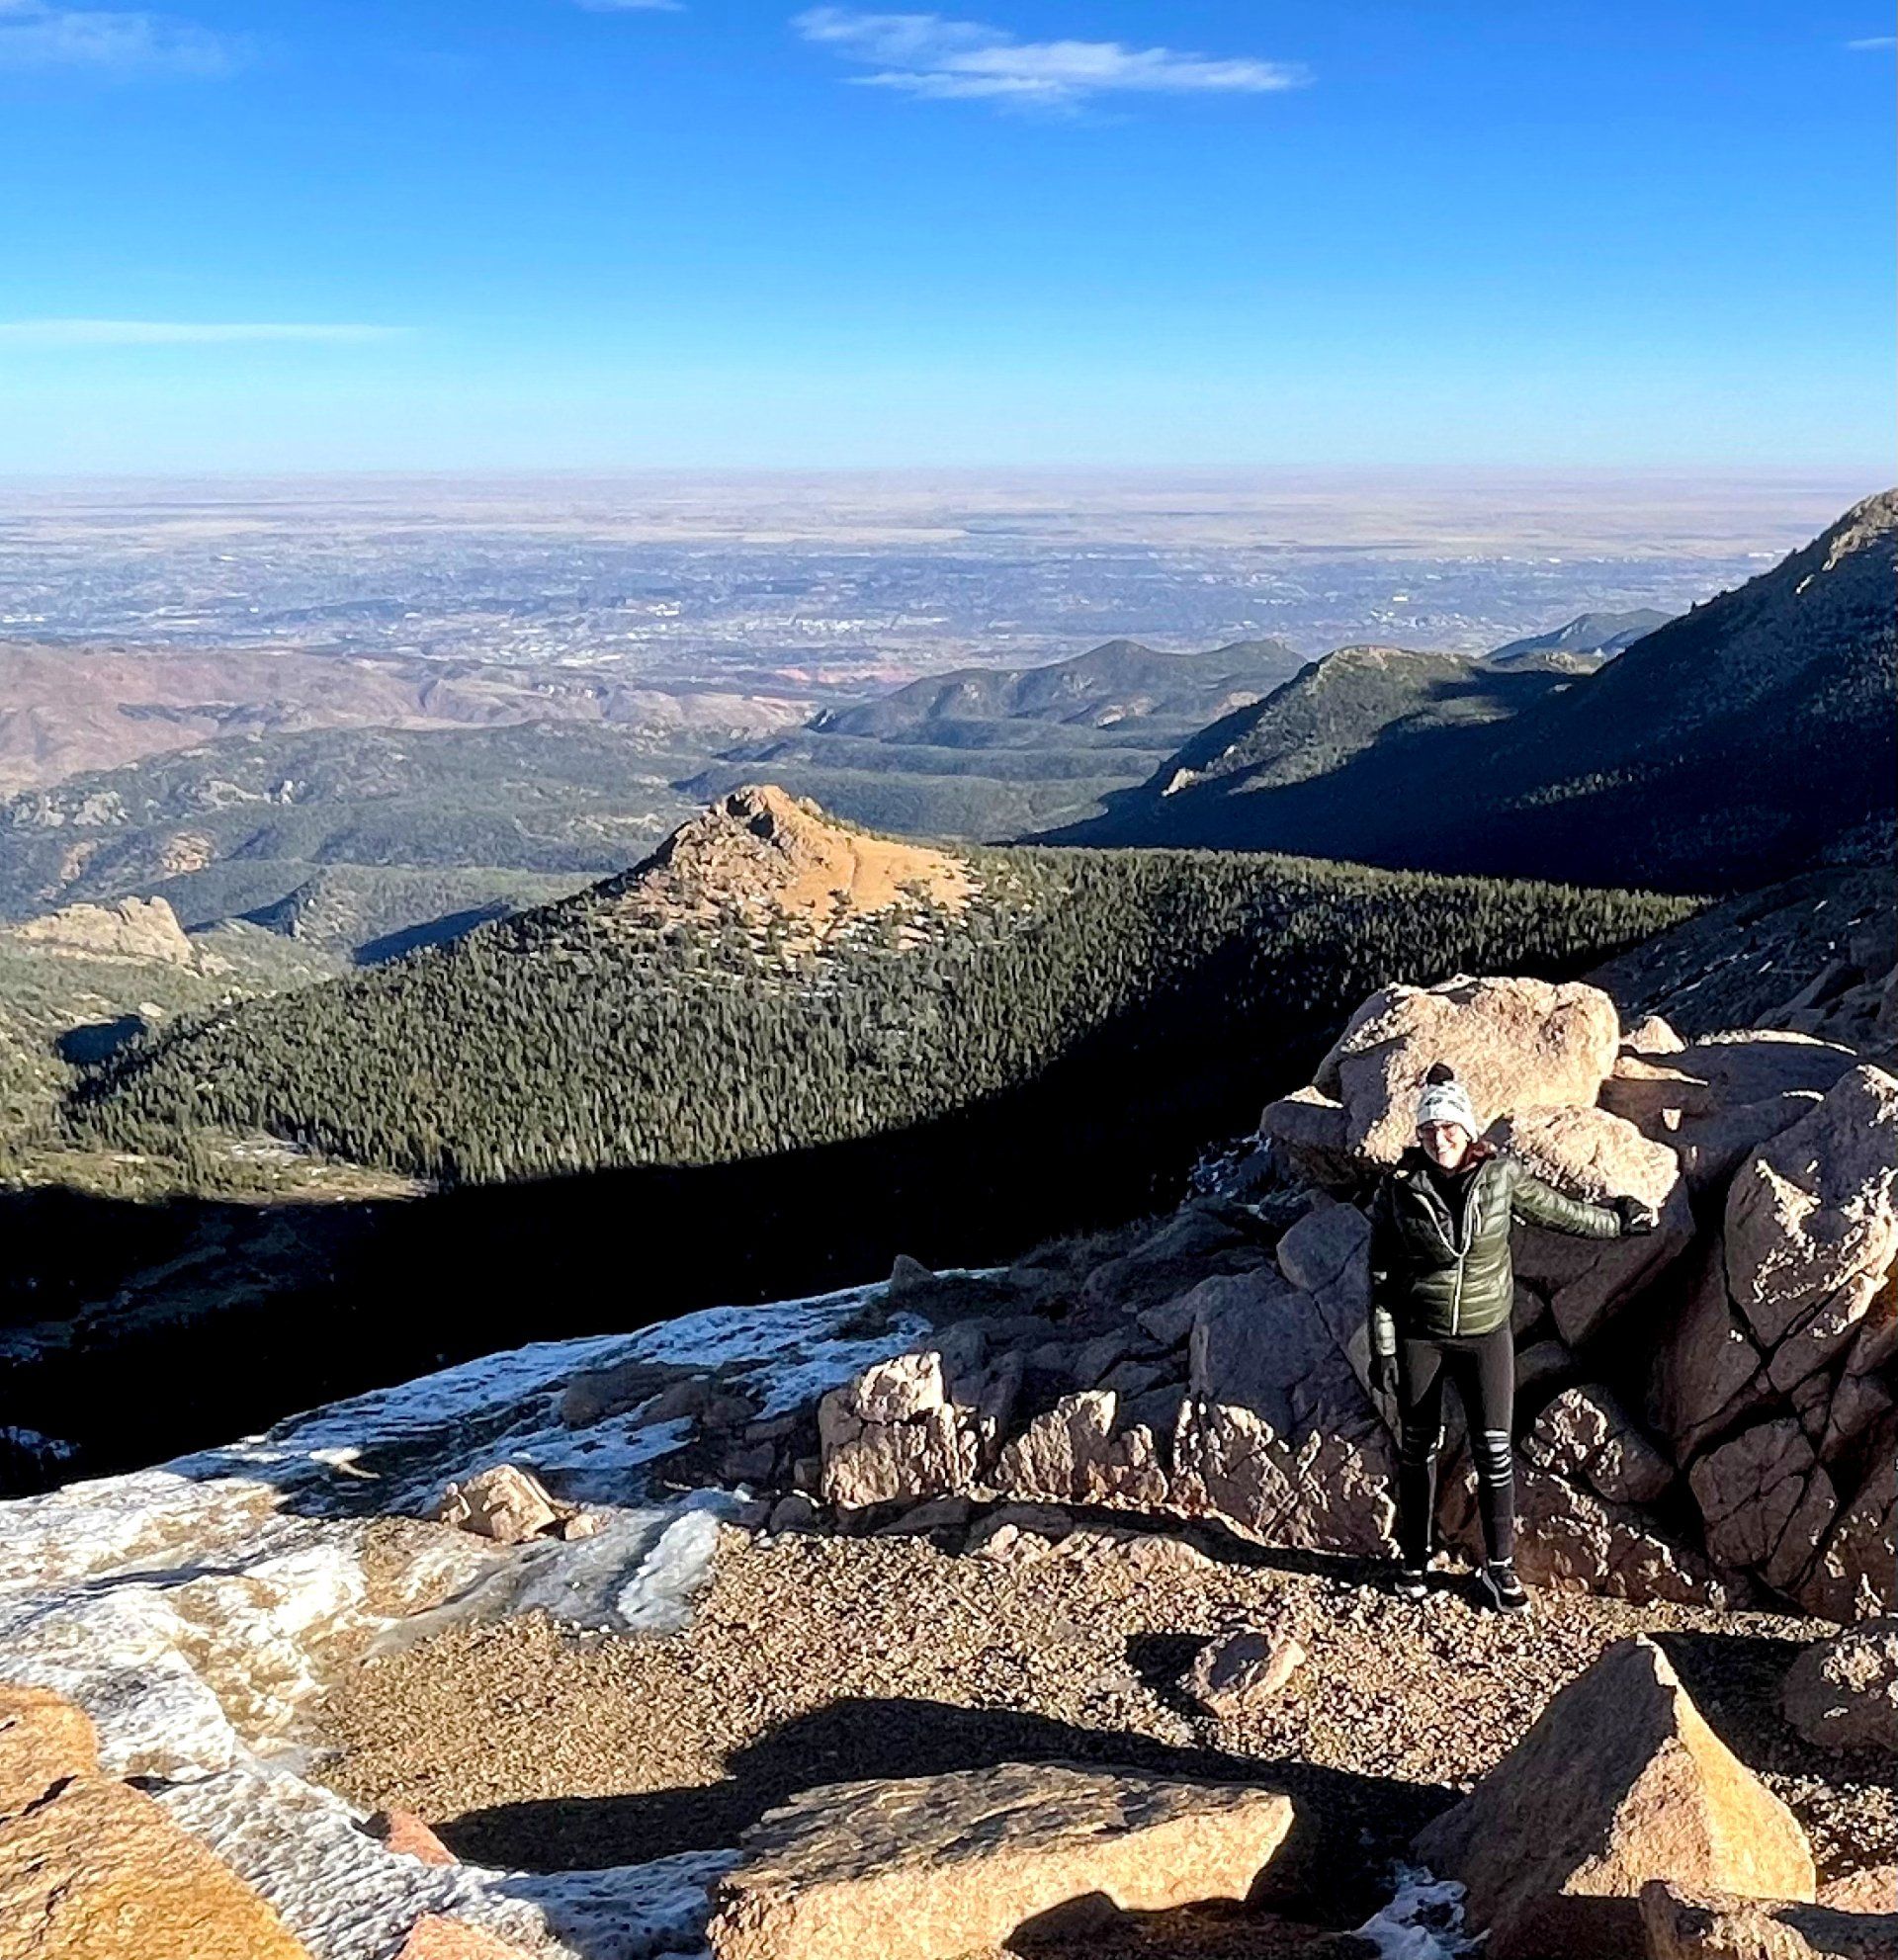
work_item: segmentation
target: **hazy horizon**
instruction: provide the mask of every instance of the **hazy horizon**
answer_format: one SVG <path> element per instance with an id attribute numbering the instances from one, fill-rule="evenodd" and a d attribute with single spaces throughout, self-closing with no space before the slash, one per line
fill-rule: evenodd
<path id="1" fill-rule="evenodd" d="M 1875 484 L 1841 476 L 1202 470 L 1192 471 L 667 472 L 177 477 L 0 486 L 0 639 L 27 645 L 282 649 L 606 668 L 663 686 L 718 685 L 772 697 L 883 686 L 950 665 L 1050 661 L 1119 637 L 1181 652 L 1251 639 L 1278 639 L 1309 657 L 1358 640 L 1478 653 L 1591 611 L 1682 610 L 1751 577 L 1824 530 Z"/>

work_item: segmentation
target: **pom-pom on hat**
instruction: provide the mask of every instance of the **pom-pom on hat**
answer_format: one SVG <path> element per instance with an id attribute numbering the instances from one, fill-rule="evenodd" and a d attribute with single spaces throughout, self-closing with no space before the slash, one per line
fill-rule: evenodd
<path id="1" fill-rule="evenodd" d="M 1426 1073 L 1417 1106 L 1416 1123 L 1419 1130 L 1427 1124 L 1458 1124 L 1474 1139 L 1481 1130 L 1470 1097 L 1447 1064 L 1432 1064 Z"/>

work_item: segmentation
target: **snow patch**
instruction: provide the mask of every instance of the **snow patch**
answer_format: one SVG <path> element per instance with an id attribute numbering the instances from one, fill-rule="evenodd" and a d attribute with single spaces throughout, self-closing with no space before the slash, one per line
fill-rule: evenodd
<path id="1" fill-rule="evenodd" d="M 367 1612 L 363 1522 L 285 1517 L 252 1504 L 250 1531 L 234 1536 L 231 1513 L 207 1504 L 205 1545 L 131 1556 L 103 1571 L 96 1563 L 47 1584 L 0 1583 L 0 1646 L 9 1678 L 56 1689 L 85 1706 L 99 1728 L 104 1760 L 116 1773 L 179 1773 L 227 1767 L 247 1750 L 287 1737 L 302 1704 L 312 1694 L 325 1642 L 361 1624 Z M 32 1522 L 31 1540 L 51 1520 L 43 1508 Z M 93 1543 L 96 1554 L 117 1541 L 110 1529 Z M 107 1525 L 122 1521 L 118 1504 L 107 1503 Z M 67 1513 L 77 1529 L 86 1512 Z"/>
<path id="2" fill-rule="evenodd" d="M 433 1609 L 390 1623 L 370 1648 L 373 1655 L 398 1651 L 458 1623 L 504 1618 L 538 1609 L 562 1622 L 601 1630 L 663 1633 L 681 1630 L 690 1618 L 690 1599 L 712 1576 L 719 1523 L 736 1510 L 738 1499 L 727 1491 L 698 1491 L 666 1505 L 606 1512 L 594 1535 L 570 1542 L 548 1539 L 529 1542 L 481 1572 L 470 1584 Z"/>
<path id="3" fill-rule="evenodd" d="M 1463 1884 L 1435 1879 L 1425 1868 L 1400 1864 L 1393 1871 L 1394 1897 L 1355 1932 L 1357 1937 L 1373 1943 L 1381 1960 L 1458 1960 L 1479 1950 L 1475 1941 L 1464 1932 Z"/>
<path id="4" fill-rule="evenodd" d="M 709 1915 L 707 1889 L 733 1863 L 736 1853 L 684 1854 L 634 1866 L 547 1874 L 501 1871 L 472 1865 L 430 1866 L 389 1849 L 367 1833 L 361 1816 L 333 1795 L 289 1775 L 248 1769 L 150 1791 L 178 1822 L 208 1844 L 272 1905 L 316 1960 L 391 1960 L 418 1917 L 431 1913 L 462 1918 L 536 1952 L 581 1960 L 639 1960 L 695 1946 Z"/>
<path id="5" fill-rule="evenodd" d="M 574 1430 L 560 1421 L 560 1393 L 573 1374 L 632 1361 L 678 1363 L 743 1389 L 767 1415 L 789 1412 L 927 1331 L 919 1318 L 887 1314 L 880 1284 L 760 1308 L 716 1308 L 627 1335 L 532 1344 L 299 1415 L 262 1435 L 132 1475 L 97 1480 L 0 1504 L 0 1646 L 6 1678 L 60 1690 L 93 1716 L 108 1772 L 150 1779 L 152 1794 L 273 1901 L 317 1960 L 389 1960 L 418 1917 L 435 1911 L 465 1917 L 546 1955 L 626 1960 L 695 1948 L 707 1914 L 705 1888 L 731 1861 L 729 1853 L 697 1855 L 609 1870 L 544 1875 L 425 1866 L 371 1839 L 346 1804 L 293 1772 L 309 1755 L 297 1728 L 338 1649 L 423 1633 L 447 1619 L 542 1609 L 572 1623 L 663 1634 L 682 1626 L 711 1569 L 719 1522 L 737 1500 L 725 1491 L 654 1501 L 648 1467 L 688 1441 L 688 1423 L 640 1424 L 637 1411 Z M 414 1526 L 413 1547 L 371 1542 L 382 1518 L 426 1515 L 444 1487 L 502 1461 L 530 1466 L 560 1494 L 603 1513 L 593 1537 L 502 1549 L 474 1536 Z"/>
<path id="6" fill-rule="evenodd" d="M 765 1415 L 791 1411 L 928 1330 L 918 1317 L 882 1315 L 883 1283 L 769 1306 L 712 1308 L 627 1334 L 528 1344 L 293 1417 L 260 1437 L 178 1460 L 170 1469 L 188 1478 L 255 1478 L 303 1495 L 320 1507 L 361 1511 L 371 1495 L 377 1511 L 418 1512 L 431 1505 L 443 1487 L 505 1460 L 525 1464 L 576 1500 L 628 1501 L 643 1481 L 627 1479 L 687 1439 L 682 1425 L 598 1424 L 570 1430 L 559 1419 L 560 1393 L 572 1375 L 634 1362 L 670 1363 L 712 1373 L 758 1398 Z"/>
<path id="7" fill-rule="evenodd" d="M 615 1599 L 619 1621 L 631 1630 L 662 1633 L 680 1630 L 689 1618 L 691 1597 L 710 1579 L 717 1547 L 718 1517 L 712 1508 L 689 1508 L 668 1522 L 648 1556 Z"/>

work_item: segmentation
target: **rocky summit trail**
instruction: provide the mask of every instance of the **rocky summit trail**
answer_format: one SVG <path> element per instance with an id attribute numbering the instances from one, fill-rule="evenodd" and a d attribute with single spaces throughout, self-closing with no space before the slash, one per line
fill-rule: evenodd
<path id="1" fill-rule="evenodd" d="M 1589 984 L 1465 976 L 1365 998 L 1307 1087 L 1268 1106 L 1257 1138 L 1208 1162 L 1181 1208 L 983 1272 L 934 1272 L 902 1258 L 887 1282 L 766 1308 L 713 1310 L 625 1335 L 528 1346 L 291 1419 L 263 1438 L 0 1507 L 0 1960 L 153 1960 L 174 1950 L 135 1872 L 185 1841 L 200 1959 L 245 1946 L 317 1960 L 624 1960 L 709 1951 L 719 1960 L 1450 1960 L 1481 1934 L 1489 1960 L 1795 1960 L 1898 1951 L 1898 1113 L 1890 982 L 1861 978 L 1840 1025 L 1685 1031 Z M 1366 1392 L 1367 1193 L 1429 1061 L 1453 1061 L 1487 1126 L 1573 1197 L 1639 1196 L 1660 1226 L 1626 1240 L 1516 1236 L 1517 1432 L 1526 1621 L 1476 1610 L 1468 1447 L 1453 1434 L 1438 1517 L 1446 1554 L 1422 1603 L 1391 1592 L 1390 1412 Z"/>
<path id="2" fill-rule="evenodd" d="M 315 1723 L 337 1753 L 322 1776 L 364 1809 L 401 1808 L 442 1820 L 449 1843 L 476 1862 L 565 1866 L 719 1847 L 811 1783 L 956 1770 L 1001 1760 L 1082 1760 L 1191 1778 L 1261 1780 L 1293 1796 L 1311 1863 L 1300 1881 L 1353 1925 L 1376 1910 L 1384 1868 L 1453 1793 L 1493 1768 L 1557 1690 L 1633 1633 L 1657 1637 L 1729 1744 L 1799 1816 L 1828 1877 L 1898 1860 L 1898 1794 L 1875 1760 L 1821 1748 L 1786 1727 L 1779 1684 L 1791 1658 L 1836 1628 L 1797 1617 L 1560 1595 L 1527 1624 L 1478 1610 L 1467 1575 L 1446 1572 L 1423 1607 L 1398 1600 L 1356 1562 L 1291 1560 L 1226 1543 L 1206 1552 L 1176 1533 L 1128 1534 L 1049 1517 L 998 1551 L 992 1522 L 974 1554 L 946 1550 L 925 1535 L 860 1539 L 727 1529 L 689 1627 L 669 1641 L 603 1635 L 578 1642 L 542 1614 L 458 1628 L 345 1676 Z M 1197 1704 L 1182 1681 L 1200 1647 L 1233 1629 L 1292 1630 L 1310 1658 L 1280 1691 L 1218 1715 Z"/>

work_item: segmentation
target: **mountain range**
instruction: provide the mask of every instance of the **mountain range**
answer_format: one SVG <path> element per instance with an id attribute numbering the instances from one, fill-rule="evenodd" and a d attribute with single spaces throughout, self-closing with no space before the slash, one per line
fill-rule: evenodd
<path id="1" fill-rule="evenodd" d="M 713 688 L 646 688 L 609 669 L 515 667 L 474 660 L 347 656 L 322 652 L 229 649 L 202 653 L 0 643 L 0 792 L 50 785 L 74 775 L 229 736 L 367 726 L 446 729 L 559 721 L 644 730 L 711 744 L 795 724 L 805 712 L 799 703 Z"/>
<path id="2" fill-rule="evenodd" d="M 306 929 L 320 914 L 323 943 L 348 952 L 384 934 L 420 927 L 451 913 L 533 902 L 626 865 L 691 812 L 695 804 L 672 786 L 703 768 L 706 755 L 637 731 L 553 721 L 474 729 L 331 728 L 226 737 L 17 793 L 0 804 L 0 917 L 26 917 L 47 906 L 135 895 L 165 897 L 190 929 L 244 916 Z"/>
<path id="3" fill-rule="evenodd" d="M 1592 673 L 1495 672 L 1458 677 L 1440 662 L 1344 650 L 1189 743 L 1099 818 L 1049 833 L 1061 842 L 1288 850 L 1387 865 L 1698 891 L 1744 890 L 1832 861 L 1872 862 L 1889 853 L 1894 808 L 1894 712 L 1898 707 L 1898 491 L 1870 497 L 1778 566 L 1641 637 Z M 1289 754 L 1285 729 L 1324 735 L 1318 770 Z"/>
<path id="4" fill-rule="evenodd" d="M 705 803 L 759 775 L 813 796 L 849 819 L 915 834 L 1004 838 L 1100 810 L 1104 794 L 1137 783 L 1199 724 L 1240 700 L 1254 700 L 1296 666 L 1296 656 L 1272 642 L 1250 642 L 1205 655 L 1161 654 L 1120 640 L 1051 667 L 947 675 L 817 720 L 798 733 L 732 746 L 744 707 L 670 696 L 649 722 L 602 683 L 549 683 L 538 696 L 517 676 L 448 674 L 429 689 L 379 664 L 284 655 L 280 669 L 252 675 L 240 659 L 224 679 L 229 690 L 276 688 L 271 700 L 220 721 L 179 703 L 216 691 L 205 662 L 154 655 L 131 736 L 155 745 L 113 767 L 79 769 L 0 799 L 0 920 L 77 901 L 159 895 L 195 930 L 228 918 L 255 919 L 336 951 L 372 959 L 412 938 L 438 936 L 623 868 Z M 64 681 L 101 677 L 102 745 L 131 714 L 115 663 L 70 655 Z M 377 725 L 302 725 L 319 704 L 343 722 L 360 713 Z M 758 703 L 753 727 L 781 725 L 784 704 Z M 316 686 L 325 663 L 337 682 L 326 701 Z"/>
<path id="5" fill-rule="evenodd" d="M 685 787 L 707 800 L 756 778 L 774 782 L 849 820 L 909 833 L 999 841 L 1099 813 L 1113 795 L 1140 782 L 1179 743 L 1210 720 L 1260 698 L 1299 667 L 1299 655 L 1276 640 L 1246 640 L 1204 653 L 1164 653 L 1127 639 L 1115 639 L 1071 658 L 1039 667 L 969 668 L 921 678 L 877 699 L 820 712 L 799 730 L 735 746 Z"/>
<path id="6" fill-rule="evenodd" d="M 1204 653 L 1164 653 L 1128 639 L 1114 639 L 1067 660 L 1026 668 L 970 668 L 924 677 L 880 699 L 848 708 L 822 711 L 807 724 L 809 732 L 929 742 L 938 746 L 1018 746 L 1032 741 L 1036 732 L 1024 723 L 1113 729 L 1135 722 L 1204 722 L 1253 699 L 1298 667 L 1300 657 L 1280 640 L 1244 640 Z"/>

